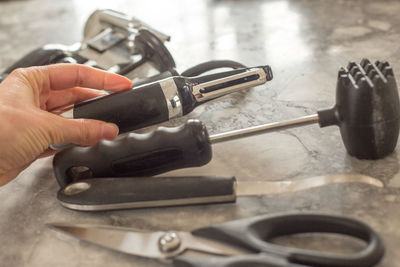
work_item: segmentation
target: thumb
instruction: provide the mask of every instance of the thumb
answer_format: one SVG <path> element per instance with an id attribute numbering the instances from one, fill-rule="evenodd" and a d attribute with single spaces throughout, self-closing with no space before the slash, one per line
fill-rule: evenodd
<path id="1" fill-rule="evenodd" d="M 106 139 L 111 140 L 117 136 L 119 131 L 118 127 L 114 124 L 95 120 L 87 119 L 72 119 L 60 118 L 62 121 L 62 127 L 57 128 L 63 133 L 57 136 L 62 136 L 62 140 L 57 143 L 74 143 L 74 144 L 86 146 L 95 144 L 102 139 Z"/>

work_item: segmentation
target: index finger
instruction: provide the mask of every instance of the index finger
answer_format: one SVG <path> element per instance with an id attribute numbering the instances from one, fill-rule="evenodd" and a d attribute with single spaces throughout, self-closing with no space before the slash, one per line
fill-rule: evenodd
<path id="1" fill-rule="evenodd" d="M 105 90 L 112 91 L 118 91 L 130 88 L 132 87 L 132 81 L 123 76 L 98 69 L 83 65 L 63 63 L 65 64 L 57 64 L 40 67 L 42 68 L 46 68 L 50 84 L 50 89 L 57 90 L 75 87 L 82 87 Z"/>

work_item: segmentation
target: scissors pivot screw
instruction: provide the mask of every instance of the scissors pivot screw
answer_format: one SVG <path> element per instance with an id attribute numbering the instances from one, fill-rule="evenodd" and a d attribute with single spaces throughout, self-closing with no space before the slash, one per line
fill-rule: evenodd
<path id="1" fill-rule="evenodd" d="M 167 253 L 172 252 L 179 248 L 181 244 L 181 241 L 177 233 L 173 232 L 168 232 L 166 233 L 160 237 L 159 242 L 159 248 L 162 252 Z"/>

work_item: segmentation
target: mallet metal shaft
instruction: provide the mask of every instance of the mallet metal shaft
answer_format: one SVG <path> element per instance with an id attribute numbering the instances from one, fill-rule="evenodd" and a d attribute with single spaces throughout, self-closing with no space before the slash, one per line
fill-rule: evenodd
<path id="1" fill-rule="evenodd" d="M 213 144 L 217 143 L 251 136 L 265 133 L 275 131 L 291 128 L 298 127 L 310 124 L 318 123 L 319 117 L 317 113 L 312 115 L 305 116 L 298 118 L 279 122 L 275 122 L 242 129 L 230 131 L 218 134 L 212 135 L 209 138 L 211 143 Z"/>

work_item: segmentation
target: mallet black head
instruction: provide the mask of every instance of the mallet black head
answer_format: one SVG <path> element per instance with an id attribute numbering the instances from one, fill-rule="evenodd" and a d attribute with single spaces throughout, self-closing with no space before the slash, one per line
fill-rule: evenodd
<path id="1" fill-rule="evenodd" d="M 358 158 L 365 159 L 377 159 L 382 158 L 391 153 L 395 149 L 399 133 L 400 117 L 400 108 L 398 91 L 396 81 L 390 63 L 378 61 L 374 64 L 367 59 L 363 59 L 360 64 L 351 61 L 346 68 L 341 68 L 339 71 L 336 92 L 336 105 L 331 109 L 318 111 L 320 127 L 335 125 L 339 126 L 344 144 L 349 154 Z"/>

